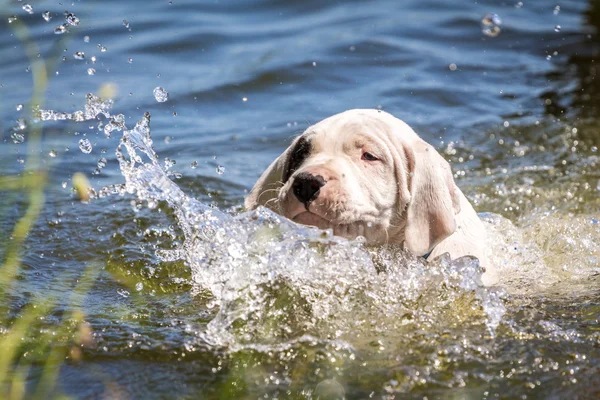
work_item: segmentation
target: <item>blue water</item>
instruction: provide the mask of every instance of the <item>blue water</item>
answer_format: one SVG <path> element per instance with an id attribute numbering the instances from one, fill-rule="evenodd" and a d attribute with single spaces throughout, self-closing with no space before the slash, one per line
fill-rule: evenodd
<path id="1" fill-rule="evenodd" d="M 13 144 L 11 129 L 19 117 L 27 118 L 32 91 L 32 64 L 7 17 L 14 15 L 26 25 L 42 57 L 57 60 L 49 69 L 43 108 L 71 112 L 83 108 L 86 94 L 111 83 L 117 90 L 113 112 L 124 114 L 128 128 L 150 111 L 154 146 L 161 159 L 177 160 L 172 169 L 183 175 L 174 181 L 188 194 L 224 210 L 240 210 L 245 195 L 268 164 L 288 146 L 292 138 L 320 119 L 351 108 L 381 108 L 404 120 L 451 161 L 456 180 L 479 211 L 499 213 L 525 230 L 525 236 L 545 249 L 545 261 L 584 285 L 551 290 L 561 293 L 548 304 L 538 297 L 508 300 L 509 314 L 496 342 L 485 342 L 496 352 L 472 363 L 458 353 L 447 363 L 447 373 L 387 391 L 388 380 L 413 375 L 421 361 L 407 362 L 406 370 L 392 361 L 399 350 L 389 348 L 376 356 L 363 380 L 360 363 L 349 362 L 338 375 L 351 399 L 393 393 L 420 398 L 446 398 L 447 389 L 460 398 L 514 398 L 522 395 L 547 398 L 592 398 L 598 391 L 598 257 L 585 243 L 599 243 L 598 229 L 588 231 L 590 218 L 598 216 L 600 190 L 598 116 L 600 101 L 594 60 L 599 51 L 600 9 L 597 2 L 584 0 L 504 2 L 482 1 L 203 1 L 152 1 L 30 2 L 35 12 L 29 16 L 15 0 L 2 5 L 0 13 L 0 175 L 23 174 L 27 143 Z M 277 355 L 238 354 L 225 356 L 219 350 L 185 346 L 214 316 L 209 297 L 194 290 L 189 271 L 182 263 L 158 261 L 152 245 L 167 247 L 182 235 L 168 207 L 132 209 L 133 196 L 101 198 L 82 205 L 70 189 L 73 173 L 84 172 L 95 189 L 124 182 L 114 153 L 122 134 L 115 131 L 109 139 L 93 123 L 49 122 L 44 123 L 40 165 L 49 172 L 44 209 L 24 248 L 18 285 L 7 308 L 15 314 L 23 304 L 52 293 L 68 293 L 86 265 L 99 265 L 99 277 L 87 296 L 78 300 L 85 309 L 98 346 L 85 352 L 81 364 L 68 360 L 60 373 L 58 391 L 80 398 L 256 397 L 266 395 L 309 399 L 316 384 L 330 375 L 318 375 L 319 361 L 298 367 L 291 358 L 277 363 Z M 8 244 L 11 228 L 24 210 L 25 198 L 14 192 L 0 192 L 0 241 Z M 448 337 L 422 328 L 436 337 L 428 345 L 398 338 L 398 348 L 413 344 L 424 360 L 423 352 L 447 349 L 465 337 L 476 342 L 487 333 L 454 330 Z M 502 18 L 501 32 L 496 38 L 482 34 L 481 18 L 491 11 Z M 77 14 L 82 23 L 61 36 L 52 33 L 64 20 L 64 10 Z M 145 286 L 136 300 L 119 293 L 129 277 Z M 536 369 L 535 352 L 557 359 L 558 369 Z M 295 372 L 291 383 L 275 384 L 268 376 L 286 367 Z M 587 352 L 585 362 L 577 357 L 576 383 L 569 381 L 569 359 Z M 169 100 L 159 104 L 151 93 L 160 86 L 169 92 Z M 523 366 L 512 381 L 504 378 L 518 358 Z M 81 153 L 77 142 L 86 137 L 94 147 L 90 154 Z M 552 321 L 565 335 L 546 329 L 538 321 Z M 240 364 L 266 365 L 251 374 Z M 94 175 L 99 158 L 107 159 L 107 166 Z M 532 370 L 541 383 L 527 387 Z M 47 23 L 40 14 L 47 9 L 54 17 Z M 85 52 L 85 60 L 74 59 L 74 52 Z M 143 233 L 160 227 L 164 233 Z M 311 346 L 296 351 L 311 354 Z M 73 307 L 65 302 L 60 311 Z"/>

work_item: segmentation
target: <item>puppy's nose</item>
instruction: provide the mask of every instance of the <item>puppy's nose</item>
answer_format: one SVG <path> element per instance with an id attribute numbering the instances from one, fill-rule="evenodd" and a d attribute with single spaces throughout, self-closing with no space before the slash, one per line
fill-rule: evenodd
<path id="1" fill-rule="evenodd" d="M 319 175 L 314 175 L 307 173 L 300 173 L 295 177 L 293 185 L 293 191 L 298 200 L 303 203 L 308 210 L 309 203 L 316 198 L 321 187 L 323 187 L 326 183 L 325 179 Z"/>

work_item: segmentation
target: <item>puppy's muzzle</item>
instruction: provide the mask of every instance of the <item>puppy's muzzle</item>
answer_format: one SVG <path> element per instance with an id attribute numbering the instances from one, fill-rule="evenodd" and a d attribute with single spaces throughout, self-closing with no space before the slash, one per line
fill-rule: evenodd
<path id="1" fill-rule="evenodd" d="M 309 173 L 300 173 L 294 178 L 294 182 L 292 186 L 293 192 L 297 199 L 304 204 L 308 211 L 310 203 L 318 197 L 320 189 L 328 182 L 320 175 L 313 175 Z"/>

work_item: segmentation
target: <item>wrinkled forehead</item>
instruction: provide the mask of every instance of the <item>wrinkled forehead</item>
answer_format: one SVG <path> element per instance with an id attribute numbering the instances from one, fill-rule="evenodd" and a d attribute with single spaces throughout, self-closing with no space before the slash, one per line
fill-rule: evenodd
<path id="1" fill-rule="evenodd" d="M 310 141 L 315 152 L 325 149 L 330 149 L 339 148 L 348 145 L 378 143 L 383 139 L 391 137 L 393 127 L 390 122 L 383 118 L 367 114 L 359 113 L 352 113 L 350 114 L 346 112 L 332 116 L 308 128 L 303 135 L 305 139 Z"/>

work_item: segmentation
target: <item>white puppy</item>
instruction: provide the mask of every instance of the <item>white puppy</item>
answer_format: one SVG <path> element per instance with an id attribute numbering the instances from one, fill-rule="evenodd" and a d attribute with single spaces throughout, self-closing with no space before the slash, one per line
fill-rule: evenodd
<path id="1" fill-rule="evenodd" d="M 496 275 L 488 261 L 485 228 L 469 202 L 454 182 L 450 166 L 433 147 L 425 142 L 404 122 L 385 112 L 377 110 L 360 109 L 347 111 L 328 118 L 310 127 L 280 156 L 263 173 L 245 201 L 246 209 L 253 209 L 262 205 L 296 222 L 321 228 L 331 228 L 336 235 L 351 238 L 361 235 L 372 245 L 387 244 L 401 245 L 414 254 L 431 259 L 448 252 L 452 258 L 468 255 L 475 256 L 487 270 L 483 277 L 484 284 L 495 284 Z"/>

